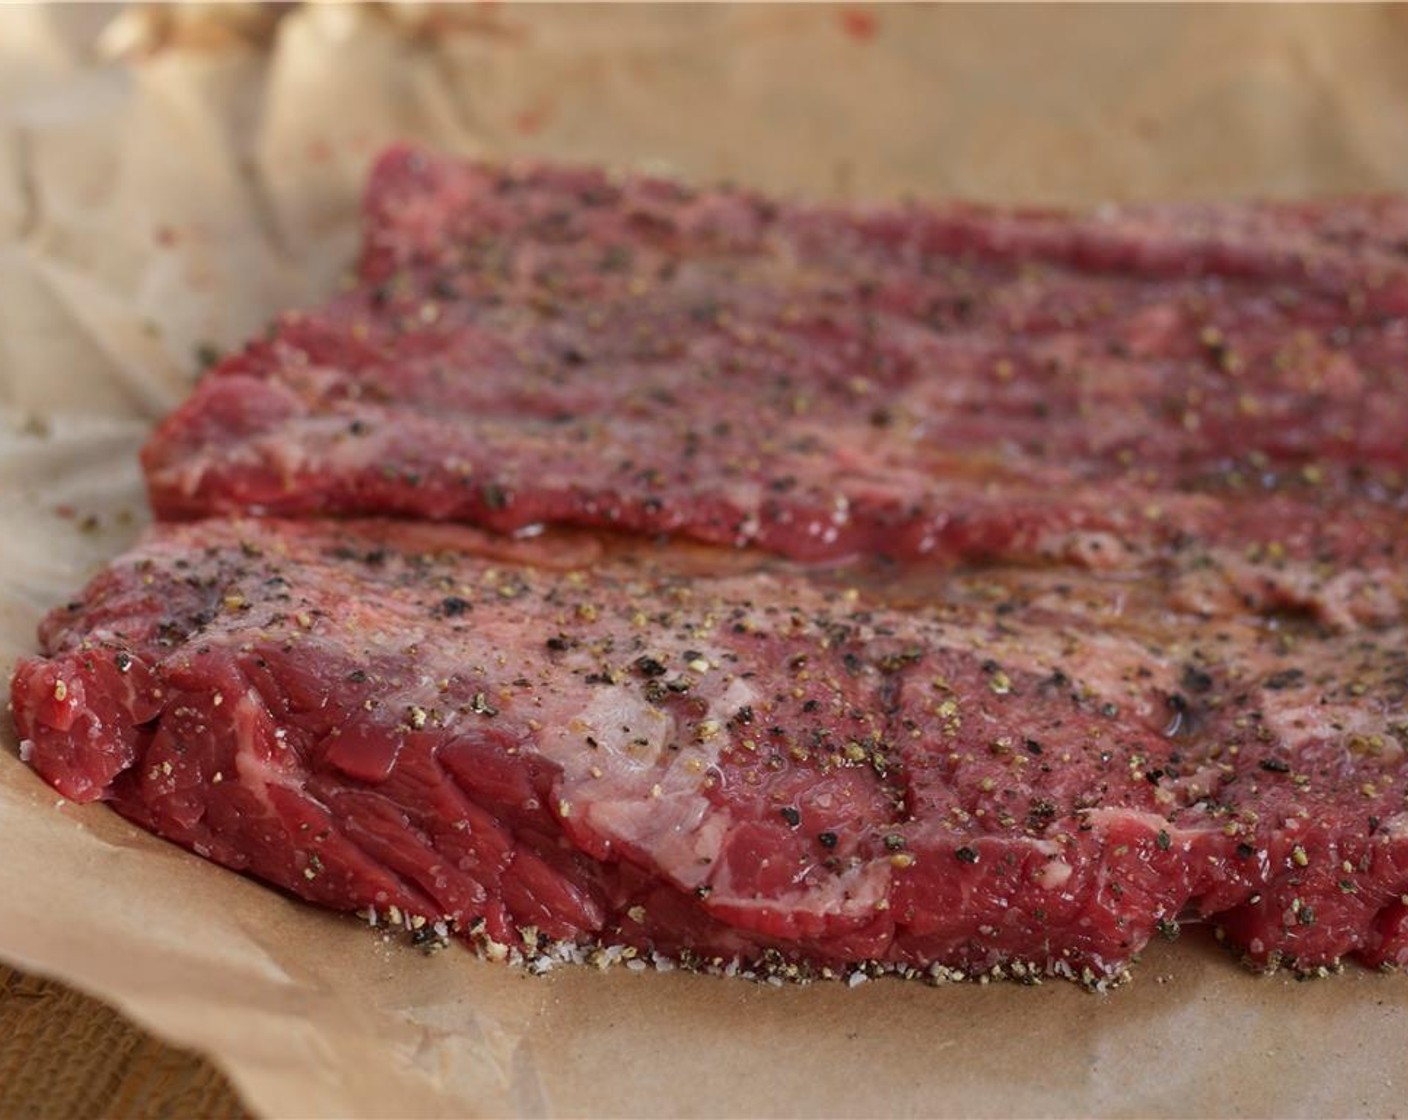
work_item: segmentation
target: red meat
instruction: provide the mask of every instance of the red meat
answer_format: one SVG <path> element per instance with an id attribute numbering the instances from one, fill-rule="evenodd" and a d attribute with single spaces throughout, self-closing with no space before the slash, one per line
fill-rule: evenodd
<path id="1" fill-rule="evenodd" d="M 1400 568 L 1408 436 L 1408 205 L 1166 207 L 1117 211 L 1093 218 L 917 207 L 875 213 L 784 205 L 737 191 L 695 192 L 671 183 L 584 171 L 487 169 L 398 149 L 381 160 L 368 194 L 367 242 L 356 287 L 319 309 L 283 316 L 267 336 L 217 364 L 144 452 L 154 507 L 168 519 L 231 512 L 386 514 L 469 521 L 509 532 L 545 522 L 668 533 L 814 559 L 873 553 L 965 559 L 1087 556 L 1090 534 L 1118 538 L 1125 553 L 1143 556 L 1177 542 L 1240 553 L 1309 524 L 1341 536 L 1367 517 Z"/>
<path id="2" fill-rule="evenodd" d="M 1209 917 L 1254 964 L 1325 968 L 1348 954 L 1372 964 L 1406 964 L 1408 649 L 1402 626 L 1344 634 L 1306 620 L 1208 619 L 1170 612 L 1165 586 L 1091 574 L 994 568 L 973 574 L 822 572 L 762 566 L 733 554 L 568 539 L 510 544 L 466 529 L 390 522 L 306 523 L 252 520 L 159 527 L 43 626 L 44 656 L 20 663 L 11 704 L 30 762 L 68 798 L 107 799 L 124 815 L 185 846 L 322 904 L 442 923 L 496 946 L 624 946 L 688 962 L 733 962 L 792 975 L 871 963 L 942 972 L 1072 975 L 1096 984 L 1119 974 L 1154 931 Z"/>

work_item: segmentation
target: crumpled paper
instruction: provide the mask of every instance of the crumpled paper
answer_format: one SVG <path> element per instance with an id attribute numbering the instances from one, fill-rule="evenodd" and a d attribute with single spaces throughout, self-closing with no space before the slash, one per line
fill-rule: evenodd
<path id="1" fill-rule="evenodd" d="M 280 308 L 316 299 L 334 287 L 356 244 L 357 199 L 367 163 L 384 142 L 411 137 L 464 153 L 585 159 L 827 197 L 927 195 L 1035 202 L 1408 189 L 1408 8 L 566 7 L 315 6 L 270 14 L 240 5 L 197 12 L 0 7 L 0 668 L 32 648 L 35 622 L 133 537 L 147 517 L 134 454 L 151 422 L 184 395 L 203 361 L 255 331 Z M 211 1056 L 254 1110 L 269 1115 L 1339 1115 L 1400 1113 L 1408 980 L 1356 970 L 1317 984 L 1248 976 L 1198 932 L 1149 948 L 1131 986 L 1100 997 L 1061 984 L 928 987 L 891 981 L 781 988 L 679 974 L 563 969 L 541 978 L 482 962 L 456 947 L 432 957 L 226 872 L 137 831 L 100 806 L 68 806 L 19 762 L 8 723 L 0 733 L 0 960 L 67 981 L 110 1002 L 154 1033 Z"/>

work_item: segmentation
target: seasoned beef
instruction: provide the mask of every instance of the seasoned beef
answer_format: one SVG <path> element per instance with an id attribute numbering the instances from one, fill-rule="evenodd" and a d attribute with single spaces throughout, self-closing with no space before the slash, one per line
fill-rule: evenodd
<path id="1" fill-rule="evenodd" d="M 1344 632 L 1306 618 L 1200 617 L 1170 607 L 1168 578 L 995 566 L 975 571 L 793 568 L 747 555 L 556 536 L 516 543 L 460 527 L 388 522 L 214 521 L 158 527 L 42 626 L 43 654 L 18 666 L 11 699 L 26 758 L 68 798 L 98 800 L 175 842 L 314 901 L 429 931 L 456 929 L 491 952 L 547 953 L 549 942 L 794 975 L 879 965 L 944 974 L 1070 975 L 1097 984 L 1117 975 L 1155 932 L 1207 917 L 1253 964 L 1327 968 L 1348 954 L 1371 964 L 1408 964 L 1408 644 L 1402 624 Z"/>
<path id="2" fill-rule="evenodd" d="M 145 449 L 154 508 L 166 519 L 235 513 L 393 514 L 466 521 L 508 532 L 542 524 L 610 527 L 756 547 L 804 560 L 875 554 L 942 561 L 1061 562 L 1106 569 L 1176 562 L 1201 594 L 1262 609 L 1298 606 L 1340 623 L 1396 618 L 1404 604 L 1408 551 L 1408 205 L 1399 199 L 1318 205 L 1167 206 L 1108 210 L 1089 217 L 919 205 L 871 212 L 777 203 L 754 195 L 576 170 L 487 168 L 398 148 L 380 161 L 367 196 L 366 243 L 354 287 L 321 308 L 282 316 L 266 336 L 217 364 Z"/>
<path id="3" fill-rule="evenodd" d="M 429 941 L 456 930 L 492 954 L 626 956 L 793 976 L 886 968 L 937 975 L 1117 977 L 1152 935 L 1204 918 L 1253 966 L 1324 970 L 1348 955 L 1371 965 L 1408 966 L 1408 201 L 1117 207 L 1086 216 L 959 206 L 844 210 L 561 167 L 491 168 L 398 148 L 381 159 L 367 194 L 365 248 L 349 286 L 321 308 L 289 314 L 210 370 L 142 455 L 159 527 L 42 627 L 43 655 L 20 663 L 11 696 L 27 759 L 69 798 L 102 799 L 158 834 L 313 900 L 412 928 Z"/>

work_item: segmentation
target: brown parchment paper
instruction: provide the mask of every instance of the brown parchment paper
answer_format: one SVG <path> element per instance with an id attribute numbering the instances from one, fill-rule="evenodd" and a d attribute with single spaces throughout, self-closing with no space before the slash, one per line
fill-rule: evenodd
<path id="1" fill-rule="evenodd" d="M 276 310 L 328 292 L 356 244 L 355 201 L 368 160 L 384 141 L 409 136 L 467 153 L 553 155 L 832 197 L 916 194 L 1037 202 L 1408 189 L 1408 9 L 1369 7 L 1074 8 L 734 7 L 313 7 L 280 14 L 237 7 L 189 14 L 0 6 L 0 670 L 32 646 L 35 621 L 131 538 L 146 518 L 134 453 L 152 419 L 182 396 L 206 347 L 235 345 Z M 66 805 L 19 762 L 8 720 L 0 732 L 0 959 L 94 992 L 157 1034 L 211 1056 L 256 1111 L 277 1116 L 622 1115 L 1398 1115 L 1408 1110 L 1408 979 L 1358 971 L 1315 984 L 1248 976 L 1196 932 L 1147 950 L 1132 986 L 1098 997 L 1065 985 L 927 987 L 888 982 L 781 989 L 686 975 L 564 969 L 537 979 L 452 950 L 430 958 L 212 866 L 134 830 L 102 807 Z"/>

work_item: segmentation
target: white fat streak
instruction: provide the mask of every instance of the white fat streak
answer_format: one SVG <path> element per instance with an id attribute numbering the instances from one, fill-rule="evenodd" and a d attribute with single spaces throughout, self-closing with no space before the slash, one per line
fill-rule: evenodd
<path id="1" fill-rule="evenodd" d="M 681 889 L 692 890 L 709 880 L 726 837 L 733 827 L 733 818 L 727 810 L 713 806 L 702 796 L 687 792 L 657 797 L 648 794 L 599 799 L 595 796 L 584 813 L 593 829 L 617 842 L 646 850 L 654 863 L 665 876 Z"/>
<path id="2" fill-rule="evenodd" d="M 1093 631 L 1077 635 L 1072 652 L 1059 658 L 1060 666 L 1074 679 L 1097 695 L 1129 703 L 1134 692 L 1133 714 L 1147 717 L 1152 711 L 1152 697 L 1156 690 L 1168 693 L 1176 691 L 1176 671 L 1169 658 L 1153 656 L 1146 648 L 1129 638 Z M 1149 671 L 1150 676 L 1133 681 L 1128 676 L 1130 666 L 1139 666 Z M 1047 672 L 1058 667 L 1056 661 L 1044 666 Z"/>
<path id="3" fill-rule="evenodd" d="M 1126 808 L 1100 808 L 1088 810 L 1083 814 L 1085 821 L 1091 825 L 1098 835 L 1120 825 L 1134 824 L 1143 827 L 1153 834 L 1163 831 L 1168 834 L 1173 844 L 1177 845 L 1220 830 L 1213 821 L 1202 825 L 1178 827 L 1165 818 L 1155 813 Z"/>
<path id="4" fill-rule="evenodd" d="M 726 721 L 741 707 L 758 699 L 755 688 L 736 677 L 710 699 L 706 719 L 721 728 L 716 735 L 685 743 L 675 719 L 646 700 L 635 682 L 596 690 L 585 709 L 544 731 L 540 746 L 544 754 L 563 767 L 561 799 L 597 833 L 612 843 L 648 853 L 661 872 L 683 889 L 693 889 L 709 880 L 724 842 L 734 824 L 731 814 L 708 799 L 703 782 L 727 743 Z M 722 651 L 706 650 L 702 656 L 716 666 L 722 661 Z"/>
<path id="5" fill-rule="evenodd" d="M 1324 741 L 1346 744 L 1354 737 L 1367 741 L 1375 737 L 1379 745 L 1374 756 L 1389 763 L 1403 757 L 1404 748 L 1390 725 L 1402 715 L 1370 710 L 1362 702 L 1324 703 L 1317 688 L 1303 691 L 1304 703 L 1286 702 L 1290 694 L 1263 693 L 1262 711 L 1265 724 L 1290 750 L 1305 744 Z"/>
<path id="6" fill-rule="evenodd" d="M 1046 865 L 1037 880 L 1037 885 L 1046 890 L 1056 890 L 1063 886 L 1071 877 L 1073 873 L 1073 867 L 1062 860 L 1054 860 Z"/>
<path id="7" fill-rule="evenodd" d="M 706 718 L 723 726 L 741 708 L 757 701 L 759 697 L 757 690 L 748 682 L 740 678 L 734 678 L 719 696 L 710 701 Z M 715 762 L 721 748 L 715 748 L 712 753 Z M 719 664 L 719 658 L 710 658 L 713 664 Z"/>
<path id="8" fill-rule="evenodd" d="M 889 862 L 873 860 L 834 876 L 828 876 L 821 884 L 802 887 L 790 892 L 759 898 L 735 893 L 727 867 L 721 868 L 712 881 L 714 892 L 711 898 L 718 902 L 726 902 L 729 909 L 737 911 L 766 910 L 786 912 L 792 910 L 850 918 L 871 916 L 888 894 L 892 875 Z"/>
<path id="9" fill-rule="evenodd" d="M 598 688 L 582 711 L 544 729 L 539 746 L 543 753 L 563 767 L 565 784 L 572 785 L 591 778 L 590 770 L 599 769 L 613 781 L 633 781 L 655 771 L 676 735 L 675 719 L 645 700 L 636 687 L 623 685 Z"/>
<path id="10" fill-rule="evenodd" d="M 260 746 L 261 731 L 267 728 L 268 720 L 265 708 L 257 692 L 251 688 L 241 695 L 232 708 L 231 721 L 236 737 L 235 767 L 241 785 L 255 796 L 267 810 L 274 811 L 267 790 L 268 786 L 275 785 L 298 792 L 303 788 L 297 774 L 278 765 Z"/>
<path id="11" fill-rule="evenodd" d="M 1160 786 L 1170 791 L 1179 797 L 1186 803 L 1190 804 L 1218 789 L 1223 783 L 1225 776 L 1218 766 L 1209 764 L 1198 767 L 1191 772 L 1173 780 L 1161 779 Z"/>

